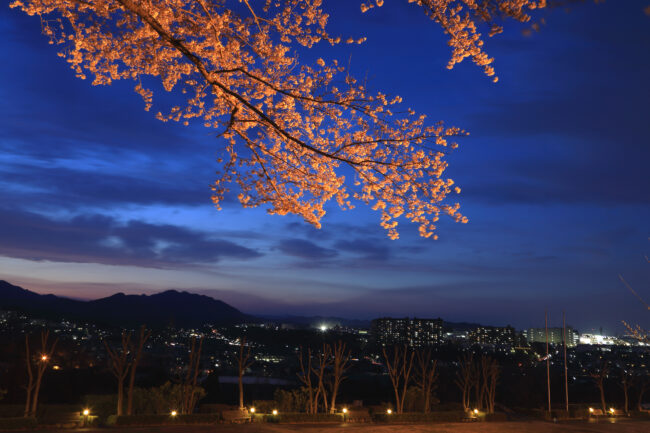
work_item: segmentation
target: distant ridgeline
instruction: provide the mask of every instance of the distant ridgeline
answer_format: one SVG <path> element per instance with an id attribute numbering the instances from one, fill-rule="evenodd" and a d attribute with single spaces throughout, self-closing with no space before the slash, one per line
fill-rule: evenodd
<path id="1" fill-rule="evenodd" d="M 47 319 L 59 319 L 63 317 L 73 320 L 82 320 L 94 323 L 116 326 L 135 327 L 144 324 L 151 328 L 161 328 L 166 326 L 193 327 L 206 324 L 228 325 L 258 320 L 223 302 L 207 296 L 171 290 L 151 295 L 127 295 L 120 293 L 104 298 L 90 301 L 81 301 L 53 295 L 41 295 L 0 280 L 0 310 L 19 311 Z"/>

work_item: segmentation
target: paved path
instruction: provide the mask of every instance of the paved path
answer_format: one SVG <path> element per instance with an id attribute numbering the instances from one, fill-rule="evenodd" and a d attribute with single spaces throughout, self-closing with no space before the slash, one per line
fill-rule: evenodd
<path id="1" fill-rule="evenodd" d="M 191 426 L 167 426 L 145 427 L 104 428 L 66 430 L 38 430 L 39 433 L 60 433 L 64 432 L 85 433 L 260 433 L 292 433 L 296 432 L 315 433 L 611 433 L 650 433 L 650 421 L 632 421 L 621 419 L 610 421 L 593 422 L 551 423 L 538 421 L 497 423 L 460 423 L 438 424 L 285 424 L 254 424 L 236 425 L 226 424 Z"/>

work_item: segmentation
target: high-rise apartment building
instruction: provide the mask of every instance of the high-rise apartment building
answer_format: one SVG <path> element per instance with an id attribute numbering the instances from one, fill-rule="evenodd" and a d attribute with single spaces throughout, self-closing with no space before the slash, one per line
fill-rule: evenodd
<path id="1" fill-rule="evenodd" d="M 404 345 L 416 348 L 430 346 L 438 344 L 442 341 L 442 337 L 443 323 L 442 319 L 396 318 L 381 318 L 371 321 L 371 333 L 374 340 L 379 344 L 383 346 Z"/>
<path id="2" fill-rule="evenodd" d="M 546 343 L 546 332 L 545 328 L 530 328 L 524 331 L 528 343 Z M 563 328 L 559 327 L 548 328 L 548 342 L 551 344 L 563 344 Z M 566 331 L 567 347 L 575 347 L 579 342 L 579 333 L 571 327 L 567 326 Z"/>

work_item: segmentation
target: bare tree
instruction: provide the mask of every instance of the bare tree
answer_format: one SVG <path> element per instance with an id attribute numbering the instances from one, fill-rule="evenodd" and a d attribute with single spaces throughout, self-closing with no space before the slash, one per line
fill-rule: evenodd
<path id="1" fill-rule="evenodd" d="M 136 370 L 141 358 L 144 345 L 150 336 L 152 331 L 146 329 L 146 325 L 141 325 L 138 343 L 132 358 L 131 363 L 129 382 L 127 396 L 127 404 L 126 415 L 133 415 L 133 396 L 136 373 Z"/>
<path id="2" fill-rule="evenodd" d="M 624 411 L 627 415 L 629 412 L 629 394 L 630 382 L 631 374 L 623 368 L 621 371 L 621 376 L 619 385 L 620 385 L 623 391 L 624 397 Z"/>
<path id="3" fill-rule="evenodd" d="M 254 363 L 254 359 L 251 359 L 251 347 L 246 345 L 246 338 L 241 336 L 239 351 L 237 356 L 238 368 L 239 399 L 239 409 L 244 411 L 244 398 L 243 377 L 247 369 Z"/>
<path id="4" fill-rule="evenodd" d="M 131 349 L 131 333 L 129 332 L 123 331 L 121 337 L 121 347 L 118 349 L 112 349 L 105 339 L 104 344 L 108 354 L 110 362 L 109 366 L 112 373 L 116 378 L 118 387 L 117 398 L 117 408 L 116 412 L 117 416 L 121 416 L 123 412 L 124 386 L 124 381 L 127 376 L 128 375 L 131 363 L 129 360 L 129 353 Z"/>
<path id="5" fill-rule="evenodd" d="M 604 381 L 608 376 L 610 369 L 609 365 L 606 361 L 602 361 L 599 369 L 591 373 L 591 376 L 594 380 L 600 392 L 601 404 L 602 409 L 603 413 L 607 412 L 605 396 L 604 387 Z"/>
<path id="6" fill-rule="evenodd" d="M 33 393 L 33 399 L 31 411 L 32 416 L 36 415 L 39 394 L 43 376 L 51 359 L 58 341 L 57 337 L 48 348 L 49 329 L 41 332 L 41 352 L 40 359 L 37 365 L 37 374 L 36 381 Z"/>
<path id="7" fill-rule="evenodd" d="M 498 362 L 494 359 L 488 356 L 483 356 L 481 359 L 481 370 L 483 382 L 482 389 L 483 387 L 483 392 L 482 392 L 485 404 L 485 407 L 488 413 L 494 413 L 496 393 L 496 386 L 499 374 L 499 369 Z"/>
<path id="8" fill-rule="evenodd" d="M 312 349 L 308 347 L 306 359 L 305 358 L 302 347 L 300 347 L 299 356 L 300 369 L 301 369 L 299 373 L 297 373 L 299 379 L 305 386 L 307 388 L 308 396 L 307 413 L 315 413 L 314 410 L 314 388 L 312 382 Z"/>
<path id="9" fill-rule="evenodd" d="M 26 352 L 25 357 L 26 367 L 28 375 L 28 382 L 26 386 L 26 400 L 24 412 L 24 417 L 29 417 L 31 413 L 32 393 L 34 389 L 34 380 L 32 368 L 32 363 L 30 350 L 29 343 L 29 335 L 25 333 L 25 346 Z"/>
<path id="10" fill-rule="evenodd" d="M 414 352 L 406 346 L 395 346 L 390 357 L 385 348 L 382 349 L 388 372 L 394 390 L 396 402 L 396 413 L 402 413 L 407 389 L 410 382 L 412 369 L 414 361 Z"/>
<path id="11" fill-rule="evenodd" d="M 336 401 L 340 384 L 345 377 L 344 374 L 348 368 L 351 355 L 351 351 L 346 349 L 346 344 L 340 340 L 333 346 L 332 353 L 333 358 L 332 363 L 331 388 L 331 401 L 329 410 L 331 414 L 336 412 Z"/>
<path id="12" fill-rule="evenodd" d="M 317 354 L 317 365 L 312 365 L 312 371 L 315 375 L 317 379 L 317 387 L 314 399 L 314 408 L 313 413 L 318 413 L 318 401 L 320 397 L 322 399 L 325 412 L 329 412 L 329 404 L 327 398 L 327 392 L 325 386 L 325 374 L 327 370 L 332 363 L 332 348 L 327 344 L 323 344 L 322 351 Z"/>
<path id="13" fill-rule="evenodd" d="M 472 366 L 472 377 L 473 387 L 475 395 L 476 406 L 479 410 L 483 410 L 484 406 L 486 391 L 486 386 L 482 372 L 481 363 L 482 357 L 480 361 L 478 358 Z"/>
<path id="14" fill-rule="evenodd" d="M 33 362 L 29 346 L 29 336 L 25 335 L 26 353 L 26 362 L 28 377 L 26 404 L 24 414 L 25 417 L 32 417 L 36 416 L 39 394 L 43 376 L 52 358 L 58 339 L 55 339 L 50 345 L 48 344 L 49 334 L 49 330 L 45 330 L 41 332 L 41 350 L 36 361 L 36 377 L 34 381 Z"/>
<path id="15" fill-rule="evenodd" d="M 416 352 L 416 376 L 421 389 L 423 400 L 423 410 L 426 414 L 430 411 L 431 401 L 431 395 L 435 389 L 438 376 L 437 367 L 437 360 L 432 360 L 431 348 L 424 351 L 424 350 Z"/>
<path id="16" fill-rule="evenodd" d="M 466 412 L 470 410 L 470 397 L 473 384 L 474 369 L 473 354 L 469 353 L 463 356 L 459 361 L 459 369 L 456 373 L 456 377 L 455 382 L 461 391 L 462 395 L 462 401 L 463 407 Z"/>
<path id="17" fill-rule="evenodd" d="M 635 386 L 638 390 L 637 399 L 637 410 L 640 411 L 644 408 L 642 406 L 643 402 L 643 398 L 645 393 L 650 387 L 650 382 L 646 376 L 640 376 L 642 375 L 636 377 L 635 382 Z"/>
<path id="18" fill-rule="evenodd" d="M 200 362 L 200 358 L 202 349 L 203 335 L 198 340 L 194 337 L 192 338 L 188 364 L 186 374 L 182 386 L 182 394 L 181 411 L 185 414 L 190 414 L 192 413 L 197 402 L 197 384 Z"/>

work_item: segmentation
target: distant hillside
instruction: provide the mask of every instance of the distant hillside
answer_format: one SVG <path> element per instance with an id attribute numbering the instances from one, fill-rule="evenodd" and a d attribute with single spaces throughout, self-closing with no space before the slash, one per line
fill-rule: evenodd
<path id="1" fill-rule="evenodd" d="M 0 309 L 26 312 L 38 317 L 54 319 L 63 317 L 75 320 L 81 320 L 115 326 L 137 326 L 144 324 L 150 327 L 163 327 L 169 325 L 184 327 L 198 326 L 207 323 L 223 325 L 239 323 L 256 319 L 223 302 L 207 296 L 171 290 L 151 295 L 126 295 L 122 293 L 91 301 L 79 301 L 53 295 L 41 295 L 0 280 Z"/>

